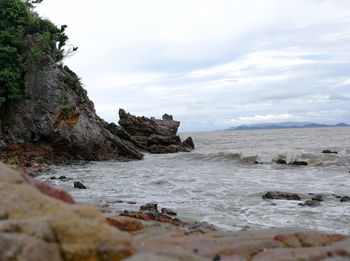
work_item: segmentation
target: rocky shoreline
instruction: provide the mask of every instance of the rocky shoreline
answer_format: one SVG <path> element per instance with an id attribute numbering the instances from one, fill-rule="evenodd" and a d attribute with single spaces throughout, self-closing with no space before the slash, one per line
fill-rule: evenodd
<path id="1" fill-rule="evenodd" d="M 148 204 L 140 207 L 140 211 L 132 212 L 127 211 L 118 216 L 106 216 L 91 206 L 76 204 L 73 198 L 68 194 L 45 183 L 34 180 L 27 175 L 7 168 L 4 164 L 0 163 L 0 228 L 0 260 L 75 260 L 114 260 L 143 261 L 150 260 L 155 261 L 206 260 L 350 260 L 350 236 L 337 234 L 332 234 L 296 228 L 283 228 L 260 231 L 245 231 L 231 232 L 219 231 L 214 227 L 204 223 L 184 222 L 175 216 L 175 211 L 167 209 L 158 210 L 157 204 Z"/>
<path id="2" fill-rule="evenodd" d="M 0 148 L 0 161 L 10 164 L 25 168 L 39 169 L 57 165 L 84 162 L 95 160 L 106 160 L 110 159 L 121 160 L 142 159 L 145 152 L 152 153 L 166 153 L 189 152 L 194 149 L 194 143 L 190 136 L 183 143 L 177 133 L 180 122 L 174 121 L 172 115 L 164 114 L 162 120 L 158 120 L 154 118 L 138 117 L 125 112 L 122 108 L 119 112 L 119 126 L 113 123 L 107 123 L 100 119 L 103 127 L 103 131 L 115 139 L 113 145 L 109 144 L 104 151 L 99 151 L 92 153 L 85 151 L 90 144 L 79 143 L 79 146 L 69 140 L 76 137 L 60 136 L 54 141 L 36 141 L 25 138 L 24 134 L 17 136 L 13 135 L 9 126 L 5 128 L 8 135 L 3 139 Z M 100 144 L 95 144 L 94 147 L 102 147 L 103 142 Z M 79 135 L 85 135 L 80 132 L 85 132 L 89 130 L 80 130 Z M 113 151 L 109 151 L 108 146 L 114 147 Z M 51 131 L 57 132 L 57 129 Z M 6 136 L 2 133 L 2 137 Z"/>
<path id="3" fill-rule="evenodd" d="M 56 62 L 53 52 L 48 51 L 52 48 L 41 40 L 41 34 L 27 35 L 26 42 L 26 48 L 31 49 L 45 50 L 40 60 L 28 60 L 24 78 L 24 91 L 23 98 L 16 103 L 0 107 L 0 161 L 15 164 L 22 167 L 44 167 L 48 165 L 65 163 L 73 161 L 127 160 L 143 159 L 143 152 L 158 153 L 170 153 L 180 151 L 189 151 L 195 148 L 191 138 L 182 144 L 177 132 L 180 122 L 174 121 L 171 115 L 164 114 L 162 121 L 154 118 L 137 117 L 130 114 L 121 109 L 119 113 L 121 126 L 111 123 L 107 123 L 96 114 L 93 102 L 89 98 L 78 76 L 68 67 Z"/>

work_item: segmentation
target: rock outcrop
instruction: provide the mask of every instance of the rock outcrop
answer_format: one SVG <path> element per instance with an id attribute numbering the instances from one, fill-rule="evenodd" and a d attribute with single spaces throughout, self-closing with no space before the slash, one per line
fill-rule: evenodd
<path id="1" fill-rule="evenodd" d="M 39 61 L 28 61 L 27 65 L 28 69 L 25 76 L 25 90 L 24 99 L 17 104 L 6 108 L 1 108 L 0 115 L 0 150 L 8 150 L 8 145 L 28 143 L 34 144 L 40 153 L 43 153 L 39 147 L 44 144 L 49 146 L 44 154 L 48 157 L 57 158 L 93 160 L 118 159 L 118 158 L 141 159 L 142 155 L 134 145 L 111 133 L 106 127 L 106 123 L 96 115 L 92 101 L 88 98 L 87 93 L 83 88 L 77 75 L 67 67 L 56 63 L 52 56 L 45 53 Z M 34 48 L 43 49 L 48 48 L 39 41 L 41 35 L 35 35 L 27 39 L 28 48 Z"/>
<path id="2" fill-rule="evenodd" d="M 174 121 L 172 116 L 167 114 L 163 114 L 162 120 L 153 118 L 141 117 L 135 116 L 125 112 L 125 110 L 121 109 L 119 111 L 119 124 L 125 131 L 131 135 L 132 140 L 130 139 L 131 143 L 135 141 L 140 145 L 136 145 L 140 148 L 143 148 L 147 151 L 153 153 L 172 153 L 182 151 L 189 151 L 195 148 L 191 137 L 187 138 L 183 143 L 177 133 L 180 122 L 178 121 Z"/>
<path id="3" fill-rule="evenodd" d="M 139 212 L 122 212 L 123 216 L 105 217 L 92 206 L 79 205 L 65 192 L 38 181 L 18 172 L 6 168 L 4 164 L 0 163 L 0 260 L 52 261 L 105 261 L 128 260 L 132 261 L 159 260 L 165 261 L 234 260 L 350 260 L 350 236 L 335 234 L 329 234 L 308 230 L 295 228 L 283 229 L 284 228 L 256 231 L 247 231 L 225 232 L 198 222 L 191 225 L 159 212 L 156 204 L 148 204 L 141 206 Z"/>
<path id="4" fill-rule="evenodd" d="M 73 199 L 66 193 L 14 171 L 6 168 L 0 161 L 0 260 L 13 260 L 44 261 L 51 260 L 58 261 L 69 260 L 74 261 L 85 260 L 98 261 L 120 260 L 132 254 L 135 250 L 130 236 L 109 225 L 104 216 L 93 207 L 75 204 Z"/>

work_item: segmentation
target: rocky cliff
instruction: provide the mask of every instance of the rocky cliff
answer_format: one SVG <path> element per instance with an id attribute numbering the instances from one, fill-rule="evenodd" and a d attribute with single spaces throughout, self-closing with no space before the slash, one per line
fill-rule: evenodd
<path id="1" fill-rule="evenodd" d="M 106 127 L 106 123 L 96 115 L 93 103 L 88 97 L 77 75 L 67 67 L 56 63 L 54 59 L 48 53 L 38 60 L 27 61 L 27 70 L 25 76 L 25 82 L 24 99 L 17 104 L 6 108 L 1 108 L 0 115 L 0 132 L 1 142 L 0 146 L 4 149 L 9 144 L 22 144 L 26 142 L 36 145 L 48 144 L 51 148 L 46 152 L 53 157 L 60 157 L 72 159 L 101 160 L 122 158 L 141 159 L 142 155 L 132 143 L 126 141 L 111 133 Z M 46 49 L 39 41 L 40 35 L 35 35 L 27 38 L 28 48 Z"/>

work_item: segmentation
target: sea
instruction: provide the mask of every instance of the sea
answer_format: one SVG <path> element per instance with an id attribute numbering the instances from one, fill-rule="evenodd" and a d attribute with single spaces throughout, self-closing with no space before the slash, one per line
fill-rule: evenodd
<path id="1" fill-rule="evenodd" d="M 274 227 L 299 227 L 339 233 L 350 234 L 350 202 L 341 202 L 336 196 L 350 196 L 350 127 L 329 127 L 325 128 L 314 128 L 228 131 L 181 133 L 181 139 L 192 136 L 196 149 L 188 153 L 184 152 L 172 154 L 145 154 L 143 160 L 125 162 L 115 161 L 92 162 L 84 164 L 57 166 L 38 178 L 68 191 L 80 203 L 95 205 L 108 211 L 110 215 L 117 215 L 124 210 L 138 210 L 141 205 L 151 202 L 158 203 L 159 208 L 166 207 L 176 211 L 180 219 L 206 222 L 226 231 L 233 231 L 251 229 L 262 229 Z M 322 193 L 325 198 L 318 207 L 300 206 L 301 200 L 268 200 L 261 197 L 268 191 L 278 191 L 298 193 L 307 197 L 311 193 Z M 296 161 L 306 161 L 308 166 L 299 166 L 275 163 L 279 158 L 289 163 Z M 81 181 L 88 189 L 73 189 L 73 181 Z M 66 176 L 70 180 L 64 181 L 59 179 L 51 180 L 53 176 Z M 321 153 L 326 149 L 338 152 L 333 154 Z"/>

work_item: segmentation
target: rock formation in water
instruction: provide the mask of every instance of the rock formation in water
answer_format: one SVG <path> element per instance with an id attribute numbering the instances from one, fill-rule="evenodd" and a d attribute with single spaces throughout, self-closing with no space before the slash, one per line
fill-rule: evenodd
<path id="1" fill-rule="evenodd" d="M 183 143 L 177 133 L 180 122 L 178 121 L 174 121 L 172 116 L 167 114 L 163 114 L 162 120 L 153 118 L 141 117 L 135 116 L 125 112 L 125 110 L 121 109 L 119 111 L 119 124 L 125 131 L 131 135 L 132 139 L 131 141 L 135 141 L 139 144 L 138 147 L 143 148 L 147 151 L 153 153 L 172 153 L 182 151 L 189 151 L 195 148 L 191 137 L 187 138 Z"/>

